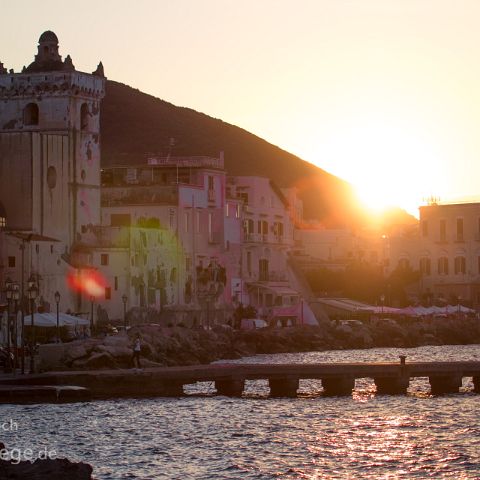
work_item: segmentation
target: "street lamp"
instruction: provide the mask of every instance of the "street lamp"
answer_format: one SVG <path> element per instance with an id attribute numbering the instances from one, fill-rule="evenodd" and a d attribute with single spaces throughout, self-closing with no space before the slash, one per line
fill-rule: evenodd
<path id="1" fill-rule="evenodd" d="M 7 358 L 5 362 L 4 371 L 6 373 L 10 373 L 12 368 L 11 364 L 10 343 L 10 338 L 11 334 L 10 329 L 10 309 L 11 302 L 13 295 L 13 283 L 9 277 L 5 281 L 5 289 L 7 304 Z"/>
<path id="2" fill-rule="evenodd" d="M 57 290 L 54 295 L 55 300 L 56 304 L 56 341 L 58 344 L 60 340 L 59 331 L 59 304 L 61 296 L 59 292 Z"/>
<path id="3" fill-rule="evenodd" d="M 90 334 L 93 338 L 94 326 L 94 317 L 93 319 L 94 311 L 94 304 L 95 298 L 92 294 L 90 297 L 91 306 L 90 325 Z"/>
<path id="4" fill-rule="evenodd" d="M 18 363 L 17 354 L 17 346 L 18 348 L 17 341 L 18 336 L 17 327 L 17 320 L 18 302 L 20 299 L 20 286 L 16 281 L 12 285 L 12 298 L 14 302 L 14 324 L 13 333 L 14 343 L 13 341 L 14 349 L 14 364 L 15 370 L 17 367 L 17 361 Z"/>
<path id="5" fill-rule="evenodd" d="M 28 297 L 30 301 L 31 319 L 31 327 L 32 331 L 31 338 L 30 363 L 30 372 L 32 375 L 35 371 L 35 364 L 34 360 L 36 339 L 35 332 L 34 316 L 35 300 L 38 294 L 38 287 L 33 273 L 28 280 Z"/>
<path id="6" fill-rule="evenodd" d="M 384 308 L 385 296 L 383 293 L 380 297 L 381 305 L 381 318 L 383 318 L 384 314 Z"/>
<path id="7" fill-rule="evenodd" d="M 126 310 L 126 306 L 128 298 L 126 294 L 123 294 L 122 297 L 122 299 L 124 307 L 124 323 L 125 333 L 127 330 L 127 323 Z"/>

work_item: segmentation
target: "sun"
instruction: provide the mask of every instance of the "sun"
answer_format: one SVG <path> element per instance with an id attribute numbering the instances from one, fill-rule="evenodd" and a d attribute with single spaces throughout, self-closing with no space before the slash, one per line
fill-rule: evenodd
<path id="1" fill-rule="evenodd" d="M 329 138 L 322 154 L 331 158 L 335 167 L 334 173 L 348 181 L 354 186 L 359 200 L 373 213 L 380 213 L 392 207 L 401 207 L 413 215 L 418 216 L 418 208 L 422 202 L 422 198 L 439 191 L 441 180 L 432 167 L 439 159 L 432 139 L 422 135 L 406 122 L 402 124 L 399 119 L 388 122 L 365 116 L 354 124 L 346 124 Z"/>

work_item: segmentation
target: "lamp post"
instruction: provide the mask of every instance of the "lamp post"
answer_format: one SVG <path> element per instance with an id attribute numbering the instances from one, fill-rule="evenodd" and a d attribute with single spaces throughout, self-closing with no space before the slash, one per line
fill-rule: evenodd
<path id="1" fill-rule="evenodd" d="M 94 328 L 94 317 L 93 319 L 94 311 L 94 304 L 95 298 L 92 294 L 90 297 L 91 306 L 90 325 L 90 334 L 93 338 Z"/>
<path id="2" fill-rule="evenodd" d="M 59 304 L 61 296 L 59 292 L 57 290 L 54 295 L 55 300 L 56 304 L 56 342 L 58 343 L 60 342 L 59 327 Z"/>
<path id="3" fill-rule="evenodd" d="M 18 348 L 17 340 L 18 336 L 17 325 L 17 320 L 18 302 L 20 299 L 20 286 L 16 281 L 12 285 L 12 296 L 14 303 L 14 311 L 13 309 L 14 317 L 13 340 L 14 352 L 14 367 L 16 372 L 18 360 L 17 350 Z"/>
<path id="4" fill-rule="evenodd" d="M 380 297 L 381 305 L 381 318 L 385 317 L 384 316 L 384 308 L 385 296 L 383 293 Z"/>
<path id="5" fill-rule="evenodd" d="M 123 293 L 122 298 L 124 309 L 124 325 L 125 333 L 127 330 L 127 323 L 126 310 L 126 306 L 128 298 L 126 294 L 124 294 Z"/>
<path id="6" fill-rule="evenodd" d="M 34 318 L 35 300 L 38 294 L 38 287 L 33 273 L 28 280 L 28 297 L 30 301 L 31 319 L 31 332 L 30 359 L 30 372 L 32 375 L 35 371 L 35 362 L 34 358 L 35 354 L 35 345 L 36 341 L 35 330 Z"/>
<path id="7" fill-rule="evenodd" d="M 457 310 L 457 317 L 458 319 L 460 318 L 461 304 L 461 300 L 462 298 L 459 294 L 458 298 L 457 303 L 458 301 Z"/>
<path id="8" fill-rule="evenodd" d="M 7 358 L 5 362 L 4 371 L 6 373 L 10 373 L 12 369 L 11 363 L 10 344 L 10 306 L 13 294 L 13 289 L 12 287 L 13 283 L 9 277 L 5 281 L 5 290 L 7 302 Z"/>

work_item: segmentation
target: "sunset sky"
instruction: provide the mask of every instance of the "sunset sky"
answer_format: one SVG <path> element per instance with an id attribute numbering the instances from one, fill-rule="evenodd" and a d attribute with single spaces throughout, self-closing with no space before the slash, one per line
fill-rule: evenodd
<path id="1" fill-rule="evenodd" d="M 378 207 L 395 204 L 415 213 L 423 198 L 434 195 L 446 202 L 479 195 L 480 161 L 480 1 L 394 0 L 266 0 L 84 1 L 77 3 L 47 0 L 18 2 L 2 2 L 2 27 L 0 31 L 0 61 L 17 71 L 33 60 L 39 35 L 49 28 L 59 36 L 61 55 L 70 54 L 77 69 L 91 73 L 102 59 L 107 77 L 127 84 L 180 106 L 186 106 L 242 127 L 354 184 L 365 201 Z"/>

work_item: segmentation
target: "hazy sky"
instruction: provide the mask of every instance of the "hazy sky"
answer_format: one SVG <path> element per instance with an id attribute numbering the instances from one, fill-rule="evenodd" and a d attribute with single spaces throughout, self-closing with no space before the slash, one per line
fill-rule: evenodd
<path id="1" fill-rule="evenodd" d="M 365 200 L 378 205 L 399 204 L 413 213 L 424 197 L 435 195 L 446 201 L 479 194 L 480 146 L 480 1 L 402 0 L 260 0 L 84 1 L 75 3 L 53 0 L 13 2 L 0 0 L 2 27 L 0 31 L 0 61 L 16 71 L 33 60 L 39 34 L 48 29 L 55 31 L 60 39 L 60 51 L 63 56 L 70 54 L 77 69 L 91 72 L 101 58 L 107 76 L 181 106 L 187 106 L 242 127 L 355 184 Z"/>

